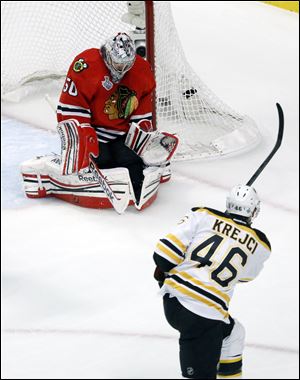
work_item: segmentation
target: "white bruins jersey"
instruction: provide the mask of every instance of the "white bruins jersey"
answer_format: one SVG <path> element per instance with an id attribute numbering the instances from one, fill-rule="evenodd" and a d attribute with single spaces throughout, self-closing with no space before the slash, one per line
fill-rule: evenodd
<path id="1" fill-rule="evenodd" d="M 271 249 L 270 243 L 264 234 L 260 231 L 251 227 L 243 222 L 234 220 L 222 212 L 208 208 L 193 208 L 178 224 L 174 230 L 159 241 L 154 252 L 154 260 L 157 265 L 166 275 L 162 288 L 162 294 L 168 293 L 176 297 L 184 307 L 194 313 L 210 319 L 222 320 L 229 324 L 229 314 L 228 309 L 235 285 L 239 282 L 247 282 L 253 280 L 259 273 L 263 267 L 263 263 L 269 257 Z"/>

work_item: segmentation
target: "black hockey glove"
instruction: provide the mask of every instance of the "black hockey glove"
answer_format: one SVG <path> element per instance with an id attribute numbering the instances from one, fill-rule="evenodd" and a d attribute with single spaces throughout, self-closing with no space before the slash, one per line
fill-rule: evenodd
<path id="1" fill-rule="evenodd" d="M 154 277 L 156 281 L 157 281 L 160 287 L 164 286 L 163 285 L 163 283 L 166 277 L 165 276 L 164 272 L 157 266 L 155 269 L 154 273 Z"/>

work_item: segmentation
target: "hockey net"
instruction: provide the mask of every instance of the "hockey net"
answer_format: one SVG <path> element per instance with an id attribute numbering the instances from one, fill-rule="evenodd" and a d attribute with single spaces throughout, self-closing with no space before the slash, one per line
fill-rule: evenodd
<path id="1" fill-rule="evenodd" d="M 1 1 L 2 16 L 1 35 L 2 52 L 1 57 L 1 98 L 5 100 L 19 99 L 38 89 L 56 86 L 58 95 L 61 90 L 67 70 L 74 57 L 87 48 L 100 46 L 106 38 L 120 31 L 125 31 L 132 34 L 137 44 L 146 36 L 153 37 L 154 54 L 151 58 L 155 65 L 156 89 L 156 122 L 158 129 L 179 135 L 180 143 L 174 159 L 215 158 L 251 149 L 260 141 L 260 134 L 253 120 L 234 111 L 220 100 L 197 76 L 186 60 L 175 26 L 169 1 L 146 2 L 146 11 L 149 3 L 153 4 L 154 16 L 153 27 L 148 25 L 145 35 L 142 30 L 137 30 L 135 25 L 122 21 L 123 15 L 128 13 L 127 1 L 58 1 Z"/>

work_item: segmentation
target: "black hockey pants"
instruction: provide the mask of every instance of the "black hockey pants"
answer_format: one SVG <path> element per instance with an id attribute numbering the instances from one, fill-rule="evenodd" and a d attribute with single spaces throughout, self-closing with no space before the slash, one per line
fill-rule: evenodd
<path id="1" fill-rule="evenodd" d="M 125 138 L 126 137 L 122 136 L 108 143 L 99 143 L 99 157 L 95 160 L 97 164 L 100 169 L 107 169 L 111 168 L 124 167 L 128 169 L 135 194 L 137 201 L 139 201 L 143 180 L 144 179 L 143 172 L 144 164 L 142 159 L 138 155 L 125 145 Z"/>
<path id="2" fill-rule="evenodd" d="M 180 332 L 179 347 L 180 345 L 180 364 L 183 377 L 194 379 L 216 379 L 217 373 L 217 368 L 220 357 L 223 339 L 227 337 L 231 333 L 234 323 L 233 319 L 230 319 L 231 323 L 227 324 L 221 321 L 204 318 L 189 311 L 180 304 L 176 297 L 169 298 L 169 294 L 165 294 L 163 299 L 164 303 L 164 310 L 167 321 L 171 326 Z"/>

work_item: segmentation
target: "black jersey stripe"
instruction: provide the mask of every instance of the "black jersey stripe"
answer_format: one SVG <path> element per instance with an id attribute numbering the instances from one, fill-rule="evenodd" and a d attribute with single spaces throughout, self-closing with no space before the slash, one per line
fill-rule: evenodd
<path id="1" fill-rule="evenodd" d="M 184 253 L 168 240 L 164 238 L 165 239 L 160 239 L 160 241 L 164 243 L 164 244 L 178 255 L 182 257 L 184 257 Z"/>
<path id="2" fill-rule="evenodd" d="M 104 143 L 110 142 L 118 138 L 116 137 L 118 136 L 113 136 L 109 137 L 101 135 L 98 135 L 97 133 L 97 140 Z"/>
<path id="3" fill-rule="evenodd" d="M 91 112 L 89 110 L 81 108 L 71 108 L 67 106 L 63 106 L 59 105 L 57 106 L 57 110 L 59 110 L 63 112 L 74 113 L 81 113 L 89 115 L 91 115 Z"/>
<path id="4" fill-rule="evenodd" d="M 100 134 L 104 134 L 111 135 L 113 137 L 123 136 L 126 132 L 124 131 L 120 131 L 108 130 L 103 127 L 93 125 L 94 130 L 95 128 L 96 133 L 102 135 Z"/>
<path id="5" fill-rule="evenodd" d="M 228 311 L 228 307 L 226 303 L 222 300 L 216 296 L 210 293 L 199 287 L 194 285 L 187 281 L 182 279 L 182 278 L 177 275 L 168 276 L 180 284 L 185 286 L 190 289 L 204 296 L 214 302 L 220 305 L 224 311 Z"/>
<path id="6" fill-rule="evenodd" d="M 152 113 L 146 113 L 148 114 L 140 115 L 134 115 L 130 117 L 130 121 L 133 122 L 137 122 L 141 120 L 152 120 Z"/>

